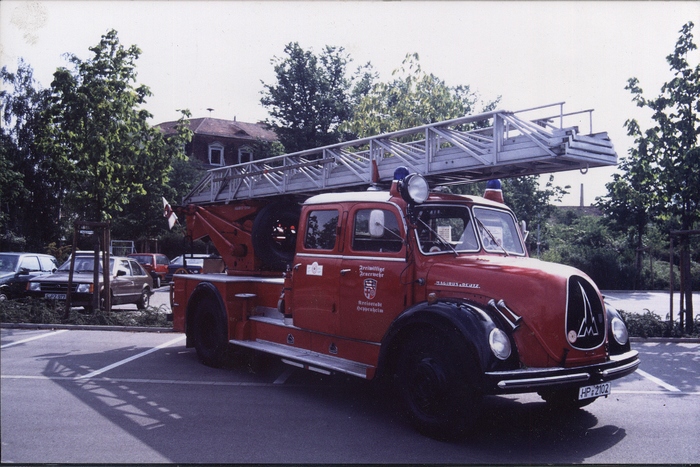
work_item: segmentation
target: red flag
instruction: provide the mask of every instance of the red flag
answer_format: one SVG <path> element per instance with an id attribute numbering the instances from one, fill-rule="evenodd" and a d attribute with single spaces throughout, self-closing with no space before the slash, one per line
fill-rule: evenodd
<path id="1" fill-rule="evenodd" d="M 164 210 L 163 215 L 168 221 L 169 229 L 172 229 L 176 222 L 178 222 L 178 217 L 174 212 L 172 208 L 165 198 L 162 198 L 163 204 L 163 208 Z"/>

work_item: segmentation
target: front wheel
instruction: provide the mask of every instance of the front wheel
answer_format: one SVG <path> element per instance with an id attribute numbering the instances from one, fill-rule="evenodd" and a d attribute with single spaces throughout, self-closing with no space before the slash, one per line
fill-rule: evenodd
<path id="1" fill-rule="evenodd" d="M 195 349 L 200 360 L 205 365 L 218 368 L 224 364 L 228 347 L 228 333 L 225 315 L 218 302 L 213 296 L 206 296 L 198 301 L 194 310 L 194 314 L 192 334 Z"/>
<path id="2" fill-rule="evenodd" d="M 474 384 L 476 377 L 476 368 L 469 351 L 453 342 L 441 333 L 432 331 L 413 333 L 401 350 L 396 373 L 399 393 L 413 425 L 422 433 L 438 439 L 452 439 L 465 437 L 474 425 L 480 411 L 482 396 Z"/>

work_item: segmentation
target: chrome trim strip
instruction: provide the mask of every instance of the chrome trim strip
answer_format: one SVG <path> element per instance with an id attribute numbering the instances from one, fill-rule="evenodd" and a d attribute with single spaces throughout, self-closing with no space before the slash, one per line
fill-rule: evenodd
<path id="1" fill-rule="evenodd" d="M 606 377 L 617 373 L 626 371 L 633 367 L 635 367 L 639 366 L 641 360 L 637 359 L 636 360 L 625 365 L 605 370 L 602 371 L 601 374 Z"/>
<path id="2" fill-rule="evenodd" d="M 406 262 L 406 258 L 397 258 L 377 256 L 359 256 L 337 255 L 311 254 L 312 253 L 298 253 L 296 257 L 315 258 L 335 259 L 348 260 L 374 261 L 385 262 Z"/>
<path id="3" fill-rule="evenodd" d="M 504 389 L 519 387 L 529 387 L 544 386 L 552 384 L 578 382 L 587 381 L 591 376 L 587 373 L 577 373 L 577 374 L 554 376 L 514 380 L 506 380 L 500 381 L 496 384 L 499 388 Z"/>

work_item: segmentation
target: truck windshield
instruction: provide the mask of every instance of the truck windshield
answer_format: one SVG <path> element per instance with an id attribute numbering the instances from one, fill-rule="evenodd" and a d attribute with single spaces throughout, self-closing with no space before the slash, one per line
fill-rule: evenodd
<path id="1" fill-rule="evenodd" d="M 479 234 L 480 238 L 485 250 L 489 252 L 523 255 L 525 250 L 519 235 L 515 220 L 511 213 L 497 209 L 481 207 L 475 207 L 473 211 L 478 220 Z"/>
<path id="2" fill-rule="evenodd" d="M 443 252 L 474 252 L 480 249 L 471 215 L 468 208 L 460 206 L 422 205 L 416 208 L 417 226 L 416 230 L 419 246 L 422 252 L 426 254 L 435 254 Z"/>

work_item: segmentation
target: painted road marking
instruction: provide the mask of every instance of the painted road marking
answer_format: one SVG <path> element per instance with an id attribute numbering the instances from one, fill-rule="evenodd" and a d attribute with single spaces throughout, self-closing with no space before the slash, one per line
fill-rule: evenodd
<path id="1" fill-rule="evenodd" d="M 128 358 L 102 368 L 94 371 L 85 375 L 80 376 L 73 378 L 77 380 L 84 379 L 88 379 L 125 364 L 142 357 L 161 349 L 170 346 L 183 340 L 187 337 L 183 335 L 172 340 L 158 346 L 150 349 Z"/>
<path id="2" fill-rule="evenodd" d="M 0 346 L 0 349 L 4 349 L 13 346 L 21 344 L 35 340 L 59 334 L 68 331 L 66 328 L 62 330 L 58 330 L 43 334 L 35 336 L 25 339 L 14 342 Z"/>
<path id="3" fill-rule="evenodd" d="M 658 385 L 672 392 L 683 392 L 679 388 L 667 383 L 659 378 L 656 377 L 640 369 L 637 369 L 636 372 Z"/>

